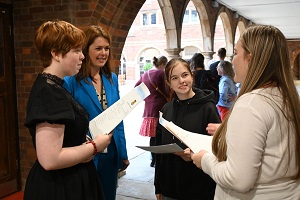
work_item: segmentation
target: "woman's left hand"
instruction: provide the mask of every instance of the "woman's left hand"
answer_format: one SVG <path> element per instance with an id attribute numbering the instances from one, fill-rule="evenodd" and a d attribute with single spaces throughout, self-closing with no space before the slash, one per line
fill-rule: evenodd
<path id="1" fill-rule="evenodd" d="M 202 169 L 201 162 L 202 158 L 205 153 L 209 153 L 208 152 L 204 150 L 201 150 L 197 153 L 191 153 L 191 159 L 192 159 L 194 164 L 199 168 Z"/>
<path id="2" fill-rule="evenodd" d="M 189 149 L 191 148 L 187 148 L 182 152 L 177 152 L 173 154 L 180 156 L 180 157 L 184 160 L 188 162 L 188 161 L 192 161 L 191 156 L 191 152 L 193 152 Z"/>

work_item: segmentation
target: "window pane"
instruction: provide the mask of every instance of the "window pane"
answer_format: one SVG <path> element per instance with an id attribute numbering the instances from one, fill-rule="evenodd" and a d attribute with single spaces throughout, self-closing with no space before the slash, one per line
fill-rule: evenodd
<path id="1" fill-rule="evenodd" d="M 189 21 L 189 10 L 186 10 L 184 16 L 183 23 L 188 23 Z"/>
<path id="2" fill-rule="evenodd" d="M 156 24 L 156 14 L 151 14 L 151 24 Z"/>
<path id="3" fill-rule="evenodd" d="M 192 11 L 191 16 L 191 21 L 194 22 L 198 22 L 199 18 L 198 19 L 198 14 L 196 10 L 192 10 L 191 13 Z"/>
<path id="4" fill-rule="evenodd" d="M 148 18 L 147 14 L 143 14 L 143 25 L 148 25 Z"/>

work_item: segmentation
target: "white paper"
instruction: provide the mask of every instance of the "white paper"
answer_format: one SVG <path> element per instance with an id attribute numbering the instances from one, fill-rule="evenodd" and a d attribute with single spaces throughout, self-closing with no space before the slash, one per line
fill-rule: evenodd
<path id="1" fill-rule="evenodd" d="M 140 85 L 134 88 L 128 93 L 104 111 L 89 122 L 89 128 L 92 138 L 96 137 L 99 134 L 109 134 L 127 115 L 141 102 L 148 96 L 150 95 L 150 92 L 146 85 L 142 82 Z"/>
<path id="2" fill-rule="evenodd" d="M 159 123 L 168 130 L 176 137 L 192 150 L 194 153 L 198 153 L 201 150 L 205 150 L 209 152 L 212 152 L 212 136 L 195 133 L 188 131 L 185 130 L 179 127 L 172 122 L 170 122 L 166 120 L 162 117 L 162 113 L 160 113 Z"/>
<path id="3" fill-rule="evenodd" d="M 183 152 L 184 150 L 179 146 L 175 143 L 171 143 L 173 144 L 162 145 L 154 146 L 135 146 L 137 147 L 144 150 L 159 154 L 168 153 Z"/>

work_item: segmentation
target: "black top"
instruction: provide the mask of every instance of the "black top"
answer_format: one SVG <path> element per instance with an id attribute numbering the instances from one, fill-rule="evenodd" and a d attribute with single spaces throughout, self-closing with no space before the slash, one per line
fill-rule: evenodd
<path id="1" fill-rule="evenodd" d="M 26 121 L 25 126 L 28 127 L 31 135 L 34 147 L 36 147 L 35 141 L 36 131 L 36 124 L 46 122 L 56 124 L 64 124 L 65 128 L 63 144 L 63 147 L 70 147 L 79 145 L 85 142 L 88 129 L 89 122 L 87 113 L 62 86 L 63 80 L 54 75 L 46 74 L 39 74 L 33 86 L 28 100 Z M 56 170 L 46 171 L 40 164 L 38 160 L 36 160 L 28 176 L 24 194 L 24 200 L 48 200 L 81 200 L 83 199 L 100 200 L 104 199 L 102 189 L 93 161 L 86 163 L 82 163 L 68 168 Z"/>
<path id="2" fill-rule="evenodd" d="M 180 200 L 197 200 L 202 199 L 209 200 L 213 200 L 216 184 L 208 175 L 194 165 L 192 161 L 186 162 L 180 157 L 174 154 L 157 154 L 155 172 L 155 178 L 154 182 L 156 195 L 160 193 L 164 196 L 174 198 Z M 221 122 L 215 105 L 213 92 L 209 90 L 203 90 L 195 89 L 195 94 L 192 98 L 185 100 L 180 100 L 176 97 L 170 102 L 165 105 L 162 110 L 164 119 L 171 121 L 178 126 L 188 131 L 196 133 L 208 135 L 206 128 L 209 123 L 219 123 Z M 176 143 L 184 149 L 188 147 L 175 137 L 158 123 L 156 131 L 156 145 Z"/>
<path id="3" fill-rule="evenodd" d="M 216 105 L 219 99 L 219 89 L 218 87 L 220 79 L 218 75 L 216 76 L 213 74 L 211 70 L 196 70 L 193 72 L 194 76 L 194 87 L 198 88 L 199 89 L 203 89 L 210 90 L 214 92 L 214 97 Z"/>

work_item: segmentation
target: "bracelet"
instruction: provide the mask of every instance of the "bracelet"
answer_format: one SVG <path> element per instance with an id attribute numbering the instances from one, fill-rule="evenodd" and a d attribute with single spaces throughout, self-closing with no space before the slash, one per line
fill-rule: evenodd
<path id="1" fill-rule="evenodd" d="M 94 149 L 93 155 L 96 155 L 98 151 L 97 150 L 96 143 L 92 140 L 90 140 L 85 143 L 87 144 L 91 143 L 93 145 Z"/>

